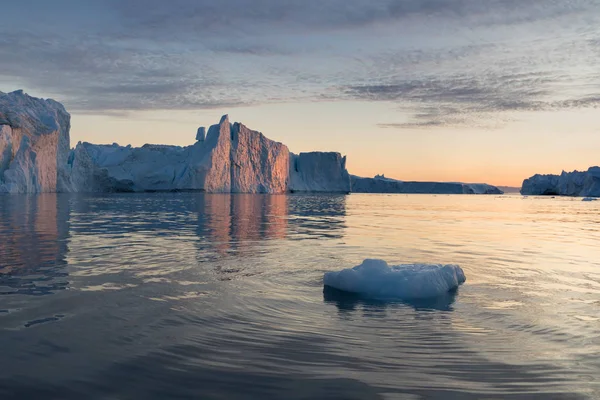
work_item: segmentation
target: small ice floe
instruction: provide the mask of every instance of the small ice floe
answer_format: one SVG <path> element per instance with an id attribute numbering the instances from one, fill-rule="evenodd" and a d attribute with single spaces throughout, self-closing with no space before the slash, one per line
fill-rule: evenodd
<path id="1" fill-rule="evenodd" d="M 583 201 L 595 201 L 599 198 L 591 197 L 586 197 L 581 200 Z"/>
<path id="2" fill-rule="evenodd" d="M 425 264 L 412 264 L 389 266 L 386 261 L 375 259 L 366 259 L 359 266 L 335 272 L 325 272 L 324 277 L 324 286 L 347 292 L 356 293 L 366 298 L 381 300 L 393 299 L 404 300 L 430 298 L 443 295 L 455 289 L 466 280 L 463 270 L 457 265 Z"/>

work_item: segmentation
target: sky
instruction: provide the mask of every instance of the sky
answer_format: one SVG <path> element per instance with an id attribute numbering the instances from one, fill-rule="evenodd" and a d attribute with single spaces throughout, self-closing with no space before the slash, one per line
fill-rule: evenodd
<path id="1" fill-rule="evenodd" d="M 22 0 L 3 3 L 0 30 L 0 92 L 22 89 L 35 97 L 50 97 L 63 103 L 72 116 L 71 145 L 79 141 L 141 145 L 145 143 L 193 144 L 197 127 L 217 123 L 223 114 L 287 145 L 294 152 L 318 150 L 337 151 L 348 156 L 348 170 L 363 177 L 382 173 L 396 179 L 477 182 L 516 186 L 535 173 L 557 173 L 600 165 L 600 0 L 102 0 Z"/>

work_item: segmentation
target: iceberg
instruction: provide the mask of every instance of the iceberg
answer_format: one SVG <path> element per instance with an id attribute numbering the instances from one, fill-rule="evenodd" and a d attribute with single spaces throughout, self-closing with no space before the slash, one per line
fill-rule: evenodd
<path id="1" fill-rule="evenodd" d="M 454 182 L 426 182 L 404 181 L 388 178 L 382 175 L 377 175 L 373 178 L 365 178 L 351 175 L 352 187 L 352 191 L 356 193 L 402 193 L 425 194 L 503 194 L 503 191 L 494 186 L 486 184 L 474 184 Z"/>
<path id="2" fill-rule="evenodd" d="M 591 167 L 586 171 L 578 171 L 568 172 L 562 171 L 561 175 L 557 175 L 545 174 L 547 175 L 537 174 L 524 180 L 522 185 L 521 194 L 526 195 L 554 195 L 584 197 L 600 197 L 600 166 Z"/>
<path id="3" fill-rule="evenodd" d="M 240 123 L 230 124 L 226 114 L 219 123 L 210 127 L 205 138 L 203 129 L 199 128 L 196 143 L 187 147 L 147 144 L 138 148 L 116 145 L 96 145 L 88 143 L 78 143 L 72 155 L 72 177 L 75 191 L 109 192 L 118 191 L 140 192 L 194 190 L 218 193 L 281 193 L 286 192 L 289 172 L 289 151 L 285 145 L 268 139 L 258 132 L 252 131 Z"/>
<path id="4" fill-rule="evenodd" d="M 167 191 L 202 191 L 216 193 L 274 193 L 315 192 L 482 194 L 502 194 L 501 190 L 491 185 L 442 182 L 405 182 L 378 175 L 373 178 L 351 177 L 346 168 L 346 157 L 337 152 L 309 152 L 294 154 L 284 144 L 272 140 L 240 123 L 231 123 L 225 114 L 218 123 L 207 128 L 199 127 L 195 134 L 195 143 L 185 147 L 168 145 L 148 144 L 138 147 L 113 145 L 100 145 L 84 142 L 78 143 L 74 149 L 70 149 L 70 116 L 62 105 L 54 100 L 33 98 L 20 90 L 7 94 L 0 92 L 0 192 L 19 193 L 62 192 L 144 192 Z"/>
<path id="5" fill-rule="evenodd" d="M 251 130 L 241 123 L 230 124 L 226 114 L 218 124 L 211 126 L 204 137 L 204 127 L 198 130 L 195 144 L 185 147 L 147 144 L 139 148 L 125 147 L 117 145 L 96 145 L 88 143 L 78 143 L 72 158 L 72 173 L 75 191 L 97 191 L 101 192 L 122 191 L 140 192 L 151 191 L 195 190 L 220 193 L 275 193 L 298 192 L 350 192 L 350 179 L 345 167 L 345 158 L 338 153 L 320 152 L 293 154 L 281 143 L 266 138 L 262 133 Z"/>
<path id="6" fill-rule="evenodd" d="M 197 130 L 194 144 L 185 147 L 149 144 L 139 147 L 113 145 L 102 145 L 80 142 L 71 151 L 69 142 L 70 116 L 59 102 L 31 97 L 20 90 L 8 94 L 0 93 L 0 192 L 21 193 L 54 192 L 118 192 L 199 191 L 223 193 L 351 192 L 350 176 L 346 168 L 346 158 L 335 152 L 315 152 L 294 154 L 283 144 L 272 140 L 240 123 L 230 123 L 227 115 L 207 130 L 202 126 Z"/>
<path id="7" fill-rule="evenodd" d="M 412 264 L 389 266 L 386 261 L 377 259 L 366 259 L 359 266 L 335 272 L 325 272 L 323 281 L 324 286 L 346 292 L 358 294 L 366 298 L 380 300 L 406 300 L 431 298 L 443 295 L 453 290 L 466 281 L 463 270 L 457 265 L 425 264 Z"/>
<path id="8" fill-rule="evenodd" d="M 291 192 L 336 192 L 347 193 L 351 192 L 351 184 L 350 175 L 346 169 L 346 158 L 335 152 L 308 152 L 310 153 L 290 154 L 290 180 L 289 187 Z"/>
<path id="9" fill-rule="evenodd" d="M 31 97 L 19 90 L 8 94 L 0 92 L 0 192 L 19 193 L 30 193 L 62 191 L 69 187 L 69 178 L 67 162 L 69 154 L 70 139 L 69 135 L 70 125 L 70 116 L 61 104 L 51 99 L 46 100 Z"/>

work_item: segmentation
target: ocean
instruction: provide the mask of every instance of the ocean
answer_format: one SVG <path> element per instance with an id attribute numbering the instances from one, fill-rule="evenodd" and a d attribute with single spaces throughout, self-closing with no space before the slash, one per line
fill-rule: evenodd
<path id="1" fill-rule="evenodd" d="M 0 195 L 0 399 L 524 399 L 600 399 L 600 202 L 583 202 L 578 198 L 503 196 L 368 194 L 334 195 L 230 195 L 199 193 Z M 439 298 L 415 301 L 377 301 L 323 291 L 323 273 L 359 265 L 366 258 L 382 258 L 391 264 L 420 263 L 459 264 L 468 278 L 458 291 Z"/>

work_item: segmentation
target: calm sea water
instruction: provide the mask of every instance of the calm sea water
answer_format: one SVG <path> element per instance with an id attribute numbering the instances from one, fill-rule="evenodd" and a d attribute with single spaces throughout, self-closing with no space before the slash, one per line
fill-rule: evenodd
<path id="1" fill-rule="evenodd" d="M 403 195 L 287 196 L 170 194 L 0 196 L 0 399 L 272 399 L 559 398 L 600 398 L 600 203 L 568 198 L 524 198 L 517 196 Z M 468 276 L 458 293 L 430 301 L 381 303 L 322 293 L 323 272 L 354 266 L 373 256 L 393 262 L 458 263 Z"/>

